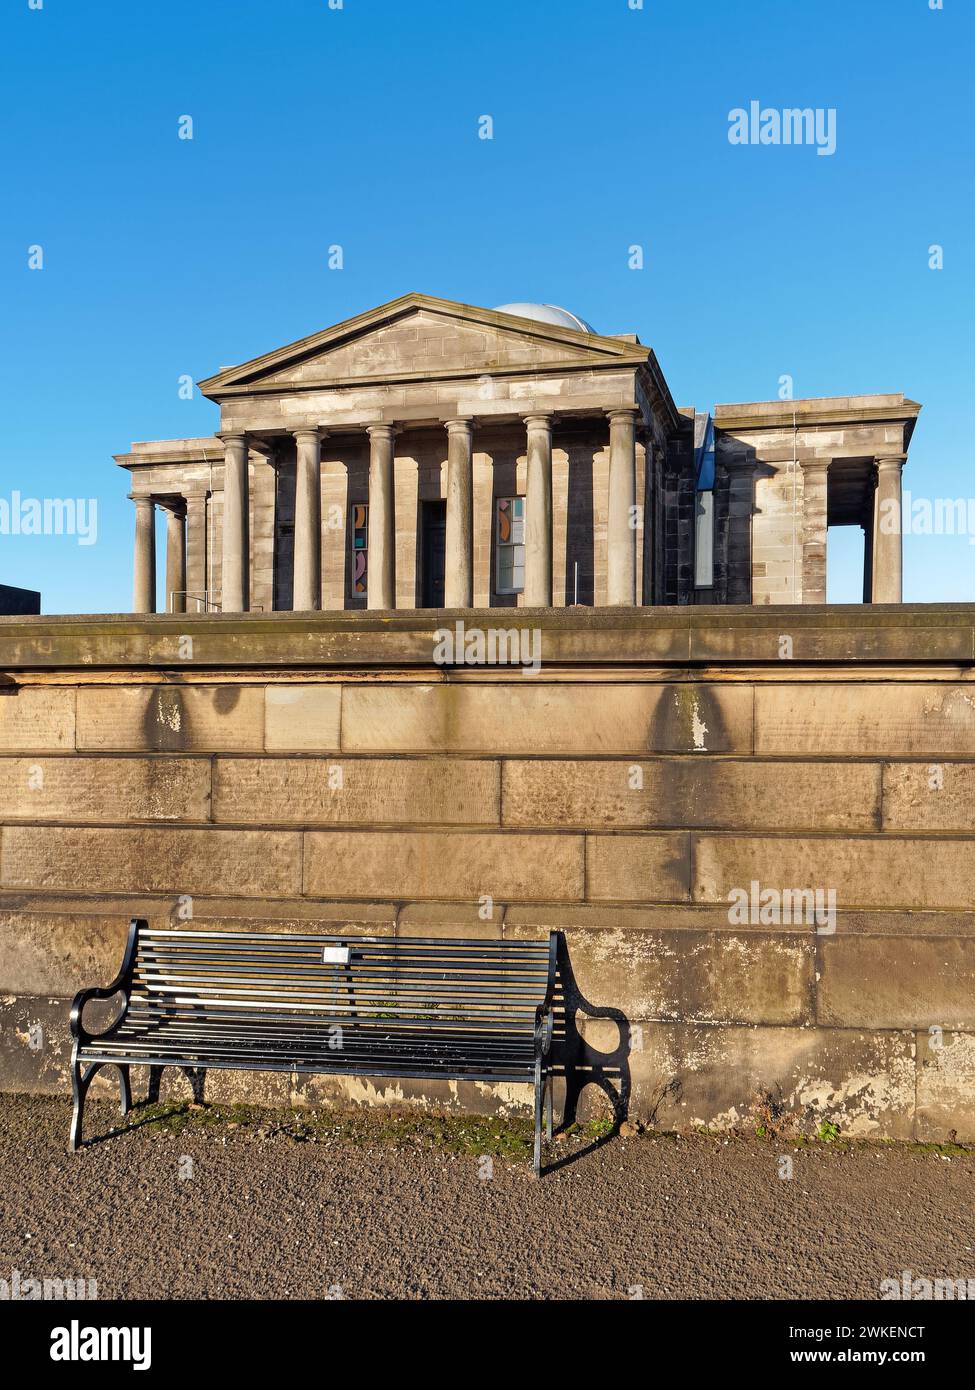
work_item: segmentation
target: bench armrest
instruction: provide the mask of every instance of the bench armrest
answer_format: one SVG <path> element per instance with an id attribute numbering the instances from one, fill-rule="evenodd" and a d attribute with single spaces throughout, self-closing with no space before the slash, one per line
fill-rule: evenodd
<path id="1" fill-rule="evenodd" d="M 93 1034 L 82 1026 L 81 1018 L 84 1007 L 91 999 L 108 999 L 121 992 L 125 993 L 125 1007 L 122 1014 L 105 1032 L 110 1032 L 125 1015 L 128 1007 L 128 996 L 123 985 L 115 988 L 107 988 L 93 987 L 80 991 L 75 997 L 72 1003 L 69 1020 L 71 1038 L 77 1041 L 84 1042 L 107 1034 Z"/>
<path id="2" fill-rule="evenodd" d="M 554 1001 L 556 982 L 558 935 L 552 931 L 549 936 L 549 963 L 547 984 L 545 996 L 541 1004 L 537 1007 L 535 1015 L 535 1032 L 536 1054 L 542 1058 L 550 1052 L 554 1030 Z"/>
<path id="3" fill-rule="evenodd" d="M 71 1037 L 78 1043 L 106 1035 L 121 1022 L 128 1010 L 132 968 L 136 954 L 139 930 L 148 924 L 143 920 L 133 919 L 130 924 L 126 948 L 119 974 L 108 987 L 93 986 L 82 990 L 75 995 L 70 1011 L 69 1024 Z M 83 1027 L 82 1014 L 87 1003 L 94 999 L 108 1000 L 118 993 L 125 994 L 125 1003 L 122 1013 L 103 1034 L 92 1034 Z"/>
<path id="4" fill-rule="evenodd" d="M 546 1011 L 546 1006 L 542 1005 L 536 1010 L 535 1027 L 535 1034 L 536 1054 L 541 1057 L 547 1056 L 551 1048 L 554 1031 L 554 1010 L 549 1007 Z"/>

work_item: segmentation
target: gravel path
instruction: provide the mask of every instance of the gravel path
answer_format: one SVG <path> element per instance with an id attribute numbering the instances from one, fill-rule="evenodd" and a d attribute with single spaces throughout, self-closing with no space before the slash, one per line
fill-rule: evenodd
<path id="1" fill-rule="evenodd" d="M 594 1145 L 583 1138 L 556 1147 L 561 1166 L 537 1183 L 522 1159 L 495 1158 L 490 1179 L 476 1150 L 457 1153 L 427 1137 L 422 1125 L 395 1143 L 377 1121 L 358 1117 L 349 1132 L 290 1133 L 273 1113 L 236 1124 L 200 1113 L 178 1134 L 146 1122 L 72 1156 L 64 1152 L 70 1106 L 49 1098 L 0 1096 L 0 1276 L 96 1278 L 99 1298 L 209 1298 L 324 1297 L 331 1291 L 347 1298 L 627 1298 L 640 1286 L 647 1298 L 877 1298 L 879 1281 L 908 1269 L 927 1277 L 975 1277 L 974 1153 L 943 1154 L 884 1145 L 794 1147 L 782 1142 L 643 1136 Z M 92 1101 L 86 1108 L 86 1134 L 102 1134 L 118 1120 L 113 1107 Z M 778 1177 L 780 1154 L 792 1157 L 794 1178 Z"/>

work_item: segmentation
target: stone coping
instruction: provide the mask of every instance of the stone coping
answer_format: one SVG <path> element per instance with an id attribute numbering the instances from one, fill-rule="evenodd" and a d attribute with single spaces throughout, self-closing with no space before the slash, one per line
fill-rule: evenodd
<path id="1" fill-rule="evenodd" d="M 434 660 L 435 632 L 463 623 L 465 631 L 492 629 L 540 634 L 541 667 L 603 666 L 771 665 L 780 670 L 803 663 L 975 665 L 975 604 L 911 604 L 907 605 L 802 605 L 697 607 L 339 611 L 295 613 L 140 615 L 127 614 L 0 617 L 0 674 L 18 671 L 133 667 L 174 669 L 267 668 L 423 669 L 438 676 L 475 668 L 445 666 Z M 517 664 L 484 668 L 522 678 Z"/>
<path id="2" fill-rule="evenodd" d="M 146 918 L 156 929 L 269 931 L 300 930 L 304 922 L 310 934 L 328 934 L 329 924 L 357 935 L 398 931 L 404 934 L 502 935 L 505 931 L 536 932 L 541 938 L 551 931 L 719 932 L 735 935 L 802 937 L 828 944 L 835 934 L 818 936 L 814 927 L 801 924 L 730 924 L 725 903 L 625 904 L 495 902 L 493 919 L 485 923 L 477 905 L 468 902 L 383 900 L 365 901 L 319 897 L 250 899 L 202 895 L 193 896 L 194 920 L 180 919 L 181 899 L 170 893 L 73 893 L 37 890 L 0 891 L 0 911 L 9 923 L 22 918 L 86 920 L 105 919 L 123 929 L 133 917 Z M 975 937 L 975 913 L 949 909 L 841 909 L 837 912 L 835 936 Z"/>

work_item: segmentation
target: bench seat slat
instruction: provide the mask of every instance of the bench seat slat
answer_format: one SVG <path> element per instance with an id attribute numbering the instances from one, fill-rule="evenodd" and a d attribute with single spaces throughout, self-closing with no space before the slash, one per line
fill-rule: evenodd
<path id="1" fill-rule="evenodd" d="M 347 1010 L 343 1012 L 312 1005 L 296 1005 L 269 1015 L 263 1005 L 243 1003 L 222 1011 L 218 1014 L 199 1011 L 195 1014 L 157 1010 L 149 1014 L 127 1017 L 127 1023 L 130 1027 L 140 1019 L 161 1024 L 174 1017 L 197 1018 L 203 1021 L 220 1017 L 237 1020 L 249 1017 L 258 1021 L 275 1018 L 312 1020 L 323 1023 L 330 1022 L 338 1024 L 353 1022 L 358 1018 L 368 1021 L 408 1021 L 433 1028 L 457 1025 L 475 1025 L 480 1029 L 512 1032 L 529 1031 L 534 1020 L 527 1016 L 514 1019 L 489 1014 L 478 1016 L 460 1012 L 417 1013 L 408 1009 L 376 1011 L 368 1013 Z"/>
<path id="2" fill-rule="evenodd" d="M 155 970 L 140 973 L 133 982 L 134 989 L 144 985 L 147 990 L 172 982 L 203 981 L 215 987 L 227 984 L 287 985 L 290 989 L 310 984 L 318 988 L 352 988 L 354 972 L 323 972 L 316 974 L 309 970 L 290 973 L 277 971 L 249 972 L 228 969 L 213 973 L 186 967 L 182 969 L 174 967 L 167 970 Z M 379 973 L 355 971 L 354 976 L 355 987 L 360 990 L 379 990 L 386 986 L 414 986 L 418 992 L 432 992 L 449 989 L 455 992 L 467 992 L 473 995 L 510 992 L 538 998 L 538 982 L 520 976 L 498 975 L 477 977 L 413 972 Z"/>
<path id="3" fill-rule="evenodd" d="M 531 1070 L 508 1067 L 482 1067 L 475 1064 L 465 1068 L 450 1062 L 439 1068 L 422 1066 L 394 1066 L 386 1062 L 368 1059 L 360 1064 L 343 1058 L 323 1060 L 279 1062 L 245 1056 L 236 1059 L 199 1057 L 187 1058 L 177 1054 L 142 1054 L 131 1064 L 150 1066 L 201 1066 L 209 1069 L 244 1070 L 308 1074 L 355 1075 L 409 1079 L 452 1079 L 476 1081 L 531 1080 Z M 93 1053 L 85 1053 L 85 1062 L 110 1063 L 119 1060 L 117 1056 Z"/>

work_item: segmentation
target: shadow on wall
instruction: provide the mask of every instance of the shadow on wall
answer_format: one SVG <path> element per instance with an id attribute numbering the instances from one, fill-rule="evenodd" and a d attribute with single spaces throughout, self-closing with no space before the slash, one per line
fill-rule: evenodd
<path id="1" fill-rule="evenodd" d="M 614 1138 L 628 1115 L 631 1086 L 629 1063 L 630 1045 L 630 1021 L 622 1011 L 611 1006 L 598 1006 L 584 996 L 574 975 L 564 934 L 559 932 L 556 989 L 557 1023 L 553 1049 L 553 1073 L 565 1081 L 565 1098 L 561 1129 L 576 1123 L 580 1097 L 587 1086 L 594 1085 L 608 1098 L 613 1114 L 612 1128 L 583 1149 L 551 1162 L 549 1167 L 554 1169 L 575 1161 Z M 610 1022 L 619 1030 L 616 1044 L 611 1052 L 599 1052 L 584 1037 L 582 1029 L 585 1020 Z"/>

